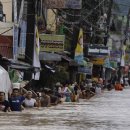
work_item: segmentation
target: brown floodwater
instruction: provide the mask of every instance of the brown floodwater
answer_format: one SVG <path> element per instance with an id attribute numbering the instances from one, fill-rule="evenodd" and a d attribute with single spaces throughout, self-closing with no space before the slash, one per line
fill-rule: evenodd
<path id="1" fill-rule="evenodd" d="M 113 90 L 108 92 L 109 91 L 105 91 L 100 95 L 94 97 L 89 100 L 82 100 L 81 99 L 79 103 L 66 103 L 48 108 L 41 108 L 29 109 L 25 110 L 22 112 L 16 112 L 4 113 L 0 112 L 0 130 L 130 130 L 130 89 L 126 89 L 122 91 L 121 92 Z"/>

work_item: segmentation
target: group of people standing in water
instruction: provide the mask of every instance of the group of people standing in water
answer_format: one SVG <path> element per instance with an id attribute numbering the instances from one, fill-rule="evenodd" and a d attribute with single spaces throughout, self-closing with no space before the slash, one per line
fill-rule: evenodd
<path id="1" fill-rule="evenodd" d="M 47 88 L 44 87 L 39 90 L 40 91 L 35 92 L 32 90 L 28 91 L 23 87 L 19 88 L 13 88 L 12 93 L 8 95 L 8 100 L 6 100 L 4 92 L 0 92 L 0 111 L 6 112 L 17 111 L 21 111 L 27 108 L 28 109 L 36 107 L 48 107 L 59 104 L 63 102 L 79 102 L 79 98 L 88 99 L 96 94 L 101 94 L 103 89 L 106 88 L 109 90 L 113 88 L 115 88 L 115 90 L 123 90 L 123 86 L 120 83 L 116 82 L 114 84 L 110 82 L 108 82 L 105 85 L 102 79 L 98 79 L 98 81 L 87 80 L 82 82 L 78 84 L 77 82 L 70 84 L 72 83 L 68 83 L 62 84 L 59 82 L 56 83 L 55 88 L 54 90 Z"/>

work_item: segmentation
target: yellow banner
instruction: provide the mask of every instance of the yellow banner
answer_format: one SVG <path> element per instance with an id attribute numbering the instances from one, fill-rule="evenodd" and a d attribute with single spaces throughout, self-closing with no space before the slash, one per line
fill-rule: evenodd
<path id="1" fill-rule="evenodd" d="M 91 62 L 95 65 L 103 65 L 105 60 L 104 58 L 94 58 Z"/>
<path id="2" fill-rule="evenodd" d="M 75 50 L 75 60 L 79 62 L 84 59 L 83 56 L 83 29 L 81 27 L 79 34 L 77 46 Z"/>

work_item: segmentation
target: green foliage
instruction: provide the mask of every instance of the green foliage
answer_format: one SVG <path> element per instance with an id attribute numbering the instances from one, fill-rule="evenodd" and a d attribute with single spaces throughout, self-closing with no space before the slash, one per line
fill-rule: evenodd
<path id="1" fill-rule="evenodd" d="M 63 68 L 65 67 L 58 67 L 58 71 L 57 69 L 55 73 L 53 73 L 48 70 L 46 70 L 42 71 L 41 75 L 41 79 L 40 79 L 42 84 L 44 84 L 42 86 L 51 88 L 57 83 L 55 82 L 59 82 L 64 83 L 64 82 L 69 80 L 69 73 Z"/>

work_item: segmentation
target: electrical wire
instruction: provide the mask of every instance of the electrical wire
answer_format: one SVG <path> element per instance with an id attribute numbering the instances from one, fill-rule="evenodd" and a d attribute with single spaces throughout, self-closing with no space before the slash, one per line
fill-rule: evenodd
<path id="1" fill-rule="evenodd" d="M 85 19 L 90 16 L 93 12 L 94 11 L 103 3 L 104 3 L 105 0 L 103 0 L 103 1 L 99 3 L 99 5 L 95 7 L 95 8 L 90 11 L 86 17 L 82 19 L 82 16 L 80 20 L 83 20 L 94 27 L 95 28 L 99 29 L 98 26 L 94 25 L 90 22 L 87 20 Z M 64 23 L 69 24 L 73 24 L 71 25 L 75 24 L 78 24 L 80 22 L 71 22 L 67 21 L 64 19 L 62 19 Z M 73 16 L 79 16 L 79 17 L 82 15 L 74 15 L 69 13 L 65 13 L 68 15 Z M 69 31 L 71 29 L 67 27 L 66 27 Z M 93 33 L 91 32 L 83 32 L 86 33 Z M 66 12 L 62 10 L 63 14 L 64 13 Z M 33 14 L 26 14 L 29 15 L 35 15 Z M 77 25 L 73 25 L 75 26 L 79 28 Z M 88 9 L 84 10 L 84 13 L 86 10 Z M 70 31 L 71 33 L 73 32 L 71 31 Z M 32 34 L 31 32 L 30 34 Z M 60 10 L 61 10 L 61 9 L 60 8 Z"/>
<path id="2" fill-rule="evenodd" d="M 82 20 L 86 22 L 86 18 L 88 18 L 93 12 L 94 11 L 103 3 L 106 1 L 104 0 L 102 0 L 96 7 L 89 12 L 87 16 L 83 17 L 81 17 L 83 18 L 79 20 L 82 21 Z"/>
<path id="3" fill-rule="evenodd" d="M 78 24 L 82 21 L 84 21 L 88 24 L 92 26 L 97 29 L 99 29 L 99 27 L 95 25 L 92 24 L 92 22 L 90 22 L 87 20 L 85 19 L 88 18 L 93 12 L 94 11 L 99 7 L 100 7 L 100 6 L 103 2 L 103 5 L 105 0 L 104 0 L 100 2 L 95 8 L 91 10 L 85 18 L 82 16 L 81 17 L 79 21 L 75 22 L 71 22 L 67 21 L 62 17 L 62 21 L 63 20 L 65 24 L 71 24 L 77 27 L 78 28 L 80 27 L 74 24 Z M 74 16 L 74 15 L 73 14 L 73 16 Z"/>
<path id="4" fill-rule="evenodd" d="M 73 25 L 73 24 L 78 24 L 79 23 L 79 21 L 76 22 L 70 22 L 64 19 L 62 19 L 64 21 L 65 24 L 70 24 L 71 25 L 72 24 Z M 101 3 L 103 3 L 101 2 L 101 3 L 99 3 L 99 5 L 92 10 L 90 11 L 90 13 L 87 15 L 87 18 L 94 10 L 100 6 Z M 81 18 L 83 17 L 81 15 L 73 15 L 74 14 L 66 13 L 67 15 L 74 16 L 76 17 L 77 16 L 77 17 L 80 17 L 81 16 Z M 83 20 L 85 20 L 85 22 L 87 22 L 88 24 L 92 24 L 92 23 L 90 23 L 89 21 L 85 20 L 86 18 L 84 18 Z M 85 12 L 86 10 L 84 10 L 80 12 L 82 13 Z M 66 12 L 60 9 L 59 10 L 65 13 Z M 27 15 L 35 15 L 35 14 L 27 14 Z M 95 25 L 93 26 L 95 28 L 96 26 Z M 11 1 L 10 2 L 8 1 L 9 4 Z M 4 2 L 4 3 L 7 3 L 7 2 Z M 104 0 L 103 1 L 104 2 Z M 24 14 L 25 15 L 25 14 Z M 82 19 L 81 19 L 82 20 Z M 98 28 L 98 27 L 97 28 Z"/>

